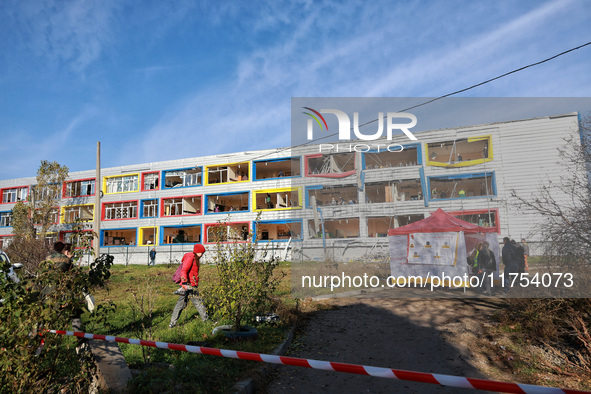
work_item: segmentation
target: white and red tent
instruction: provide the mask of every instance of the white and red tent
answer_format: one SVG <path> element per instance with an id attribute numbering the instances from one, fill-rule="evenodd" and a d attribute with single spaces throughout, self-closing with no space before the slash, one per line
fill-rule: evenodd
<path id="1" fill-rule="evenodd" d="M 412 276 L 425 278 L 437 276 L 441 278 L 443 275 L 451 277 L 456 276 L 464 277 L 469 271 L 466 258 L 472 251 L 478 242 L 488 241 L 490 250 L 495 254 L 498 269 L 499 246 L 496 234 L 487 232 L 480 226 L 466 222 L 446 213 L 442 209 L 438 209 L 429 217 L 408 225 L 388 230 L 389 242 L 391 274 L 395 277 L 403 276 L 408 277 Z"/>

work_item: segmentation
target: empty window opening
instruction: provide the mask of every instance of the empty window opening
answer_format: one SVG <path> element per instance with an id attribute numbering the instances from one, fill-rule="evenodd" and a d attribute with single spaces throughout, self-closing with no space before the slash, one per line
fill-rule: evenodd
<path id="1" fill-rule="evenodd" d="M 143 173 L 142 176 L 142 189 L 143 191 L 154 190 L 159 190 L 159 178 L 160 176 L 158 172 L 152 172 L 148 173 Z"/>
<path id="2" fill-rule="evenodd" d="M 406 147 L 401 151 L 393 151 L 391 152 L 387 150 L 379 152 L 368 152 L 364 154 L 365 162 L 365 169 L 367 170 L 411 166 L 417 165 L 419 162 L 418 158 L 417 147 Z"/>
<path id="3" fill-rule="evenodd" d="M 257 210 L 288 209 L 301 207 L 300 194 L 299 189 L 290 189 L 286 190 L 273 190 L 255 191 L 255 202 Z"/>
<path id="4" fill-rule="evenodd" d="M 207 167 L 207 180 L 208 184 L 213 184 L 233 182 L 242 182 L 250 180 L 250 171 L 248 162 L 237 163 L 224 165 L 212 166 Z"/>
<path id="5" fill-rule="evenodd" d="M 300 163 L 300 157 L 293 157 L 293 158 L 258 161 L 254 163 L 255 167 L 256 180 L 285 177 L 296 176 L 301 176 Z"/>
<path id="6" fill-rule="evenodd" d="M 206 196 L 207 206 L 207 213 L 236 212 L 243 212 L 249 210 L 249 192 L 244 192 L 242 193 L 230 194 L 210 195 Z"/>
<path id="7" fill-rule="evenodd" d="M 150 245 L 154 245 L 156 244 L 157 234 L 157 228 L 155 227 L 141 227 L 139 230 L 139 244 L 142 246 Z"/>
<path id="8" fill-rule="evenodd" d="M 358 190 L 357 186 L 324 186 L 321 188 L 311 188 L 307 190 L 310 206 L 312 206 L 312 198 L 315 198 L 317 206 L 336 205 L 350 205 L 358 203 Z"/>
<path id="9" fill-rule="evenodd" d="M 70 243 L 76 249 L 78 249 L 93 245 L 93 235 L 92 230 L 84 230 L 80 232 L 61 232 L 62 240 L 65 243 Z"/>
<path id="10" fill-rule="evenodd" d="M 473 224 L 498 232 L 498 209 L 492 209 L 490 210 L 471 210 L 467 211 L 447 212 L 450 214 L 460 219 Z"/>
<path id="11" fill-rule="evenodd" d="M 431 199 L 467 198 L 472 197 L 485 197 L 494 195 L 493 174 L 481 175 L 472 175 L 469 177 L 430 177 Z"/>
<path id="12" fill-rule="evenodd" d="M 201 198 L 203 198 L 199 195 L 197 196 L 180 197 L 163 199 L 163 211 L 162 216 L 173 216 L 192 215 L 196 215 L 201 214 Z"/>
<path id="13" fill-rule="evenodd" d="M 65 183 L 64 194 L 64 198 L 70 198 L 90 196 L 94 195 L 95 191 L 95 179 L 86 179 L 84 180 L 80 180 L 68 182 Z"/>
<path id="14" fill-rule="evenodd" d="M 84 205 L 68 206 L 62 207 L 63 213 L 63 217 L 64 223 L 74 223 L 77 221 L 92 221 L 93 219 L 94 204 L 87 204 L 89 205 Z"/>
<path id="15" fill-rule="evenodd" d="M 206 243 L 229 242 L 243 242 L 248 241 L 250 231 L 248 221 L 243 223 L 236 223 L 216 225 L 210 225 L 206 226 Z"/>
<path id="16" fill-rule="evenodd" d="M 344 218 L 340 219 L 324 220 L 325 237 L 328 239 L 337 238 L 358 238 L 360 235 L 359 218 Z M 322 238 L 322 228 L 320 225 L 318 231 L 316 231 L 314 220 L 309 220 L 308 225 L 309 233 L 311 238 Z"/>
<path id="17" fill-rule="evenodd" d="M 336 174 L 349 172 L 355 170 L 355 153 L 339 153 L 337 154 L 333 154 L 323 155 L 319 157 L 307 157 L 308 165 L 308 175 Z"/>
<path id="18" fill-rule="evenodd" d="M 424 215 L 420 214 L 415 214 L 413 215 L 401 215 L 386 217 L 368 217 L 367 221 L 368 227 L 368 237 L 388 237 L 388 230 L 404 226 L 424 219 Z"/>
<path id="19" fill-rule="evenodd" d="M 197 225 L 193 226 L 172 226 L 162 227 L 162 234 L 163 244 L 190 243 L 201 243 L 201 225 Z"/>
<path id="20" fill-rule="evenodd" d="M 272 222 L 261 222 L 257 224 L 257 239 L 263 241 L 286 241 L 290 239 L 301 239 L 302 229 L 302 222 L 286 222 L 282 223 Z"/>
<path id="21" fill-rule="evenodd" d="M 126 201 L 128 202 L 103 203 L 104 211 L 104 220 L 129 219 L 133 218 L 137 218 L 137 211 L 138 201 Z"/>
<path id="22" fill-rule="evenodd" d="M 477 137 L 460 139 L 427 144 L 427 151 L 428 163 L 431 165 L 455 166 L 476 164 L 488 161 L 492 158 L 492 148 L 490 136 Z"/>
<path id="23" fill-rule="evenodd" d="M 202 186 L 202 167 L 192 167 L 194 168 L 180 169 L 174 170 L 164 171 L 164 180 L 165 188 L 176 188 L 181 187 Z"/>
<path id="24" fill-rule="evenodd" d="M 365 188 L 366 198 L 366 203 L 385 203 L 411 201 L 423 199 L 421 184 L 419 179 L 410 179 L 408 180 L 403 180 L 386 182 L 372 183 L 367 184 Z"/>
<path id="25" fill-rule="evenodd" d="M 42 216 L 42 214 L 41 209 L 36 209 L 34 218 L 36 226 L 37 225 L 41 225 L 43 221 L 44 222 L 50 224 L 55 224 L 59 223 L 59 219 L 60 211 L 59 207 L 55 207 L 48 211 L 47 212 L 45 217 Z"/>
<path id="26" fill-rule="evenodd" d="M 107 230 L 103 230 L 103 246 L 121 246 L 128 245 L 133 246 L 136 244 L 137 234 L 137 229 L 125 229 Z"/>

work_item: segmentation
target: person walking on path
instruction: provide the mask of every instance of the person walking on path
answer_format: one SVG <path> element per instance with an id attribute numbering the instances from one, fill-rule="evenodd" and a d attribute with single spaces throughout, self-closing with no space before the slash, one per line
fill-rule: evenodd
<path id="1" fill-rule="evenodd" d="M 151 266 L 155 266 L 155 262 L 156 254 L 155 248 L 152 248 L 150 252 L 149 251 L 149 256 L 150 260 L 148 264 L 148 266 L 153 265 Z"/>
<path id="2" fill-rule="evenodd" d="M 173 328 L 176 325 L 181 313 L 186 306 L 189 300 L 191 301 L 198 311 L 203 321 L 208 320 L 208 316 L 201 297 L 199 297 L 198 287 L 199 277 L 199 263 L 201 258 L 205 252 L 205 248 L 200 244 L 195 244 L 192 252 L 186 253 L 182 259 L 181 281 L 181 285 L 184 290 L 184 293 L 180 294 L 177 302 L 174 308 L 169 326 L 169 328 Z"/>

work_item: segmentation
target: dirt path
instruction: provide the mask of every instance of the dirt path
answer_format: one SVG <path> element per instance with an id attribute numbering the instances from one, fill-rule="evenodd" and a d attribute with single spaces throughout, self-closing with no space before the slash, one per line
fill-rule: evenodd
<path id="1" fill-rule="evenodd" d="M 498 308 L 498 300 L 474 299 L 470 300 L 450 299 L 394 299 L 380 298 L 370 294 L 353 298 L 337 299 L 329 302 L 337 308 L 319 312 L 312 316 L 290 348 L 288 355 L 299 357 L 391 368 L 478 378 L 487 378 L 481 371 L 482 361 L 472 355 L 467 345 L 474 344 L 479 335 L 480 321 Z M 266 387 L 267 393 L 294 393 L 315 392 L 338 393 L 382 393 L 386 392 L 407 393 L 439 393 L 476 392 L 468 389 L 449 388 L 436 385 L 301 368 L 284 366 L 278 368 L 273 380 Z"/>

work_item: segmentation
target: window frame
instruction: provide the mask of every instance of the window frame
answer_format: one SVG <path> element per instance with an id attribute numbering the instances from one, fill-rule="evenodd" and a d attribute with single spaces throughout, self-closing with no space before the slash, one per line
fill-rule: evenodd
<path id="1" fill-rule="evenodd" d="M 106 202 L 102 203 L 101 218 L 102 221 L 125 220 L 138 219 L 139 215 L 139 209 L 138 211 L 139 204 L 138 200 L 125 200 L 123 201 L 116 201 Z M 109 207 L 107 205 L 118 204 L 135 203 L 135 216 L 123 218 L 107 218 L 107 208 L 118 208 L 116 207 Z M 129 208 L 127 207 L 119 207 L 122 208 Z"/>
<path id="2" fill-rule="evenodd" d="M 84 179 L 79 179 L 67 181 L 64 182 L 62 188 L 62 198 L 66 199 L 73 198 L 80 198 L 94 196 L 96 192 L 96 178 L 82 178 Z M 67 190 L 68 184 L 70 184 L 80 182 L 85 182 L 88 181 L 94 181 L 94 184 L 92 186 L 93 193 L 92 194 L 88 194 L 76 196 L 68 196 L 67 194 Z M 82 190 L 82 184 L 79 189 Z"/>

